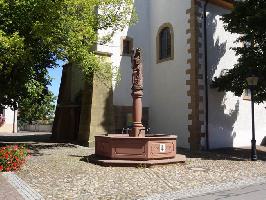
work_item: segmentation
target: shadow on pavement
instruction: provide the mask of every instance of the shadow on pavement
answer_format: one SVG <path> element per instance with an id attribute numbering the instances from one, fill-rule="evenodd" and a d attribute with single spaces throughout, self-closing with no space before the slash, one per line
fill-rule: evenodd
<path id="1" fill-rule="evenodd" d="M 6 143 L 4 144 L 15 143 L 23 143 L 27 144 L 36 143 L 51 143 L 52 141 L 50 140 L 51 134 L 47 133 L 48 134 L 44 134 L 28 135 L 20 135 L 16 134 L 16 135 L 9 136 L 3 135 L 5 136 L 0 135 L 0 143 Z"/>
<path id="2" fill-rule="evenodd" d="M 40 152 L 40 150 L 47 149 L 53 149 L 63 147 L 67 147 L 76 148 L 76 144 L 69 143 L 62 141 L 55 141 L 51 139 L 51 133 L 37 132 L 20 132 L 18 133 L 0 133 L 0 148 L 1 146 L 14 145 L 24 145 L 30 150 L 30 154 L 33 156 L 41 156 L 44 154 Z"/>
<path id="3" fill-rule="evenodd" d="M 43 155 L 39 150 L 48 149 L 52 149 L 64 147 L 73 148 L 77 148 L 77 143 L 73 142 L 65 141 L 55 141 L 51 139 L 51 133 L 37 132 L 20 132 L 15 134 L 9 133 L 10 134 L 4 133 L 0 133 L 0 146 L 13 145 L 15 144 L 20 145 L 24 145 L 31 150 L 31 156 L 39 156 Z M 246 161 L 250 160 L 251 149 L 247 148 L 226 148 L 207 151 L 199 151 L 193 152 L 188 149 L 178 148 L 177 153 L 185 155 L 188 158 L 199 158 L 207 160 L 223 160 L 242 161 Z M 266 161 L 266 146 L 257 146 L 257 150 L 258 160 Z M 87 161 L 89 159 L 84 156 L 83 161 Z"/>
<path id="4" fill-rule="evenodd" d="M 251 150 L 248 148 L 226 148 L 218 149 L 207 151 L 200 151 L 194 152 L 187 149 L 185 149 L 181 148 L 177 150 L 177 153 L 185 154 L 187 158 L 199 158 L 207 160 L 223 160 L 242 161 L 246 161 L 250 160 Z M 258 160 L 265 161 L 266 161 L 266 147 L 262 146 L 257 146 L 257 154 Z"/>

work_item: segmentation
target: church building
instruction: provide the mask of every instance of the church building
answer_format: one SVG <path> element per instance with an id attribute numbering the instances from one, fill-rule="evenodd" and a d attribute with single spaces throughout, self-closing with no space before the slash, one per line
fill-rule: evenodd
<path id="1" fill-rule="evenodd" d="M 81 72 L 74 66 L 68 63 L 64 66 L 53 130 L 53 138 L 60 140 L 75 140 L 90 146 L 94 146 L 94 135 L 103 134 L 107 132 L 120 133 L 123 128 L 130 127 L 132 121 L 131 72 L 131 48 L 142 48 L 144 83 L 143 110 L 143 124 L 154 133 L 172 134 L 177 135 L 177 146 L 197 150 L 204 149 L 207 145 L 210 149 L 226 147 L 250 146 L 251 134 L 251 104 L 249 92 L 245 91 L 241 97 L 234 96 L 232 92 L 219 92 L 215 89 L 210 88 L 213 78 L 218 76 L 226 69 L 232 68 L 237 61 L 237 57 L 231 47 L 242 44 L 234 43 L 238 35 L 227 32 L 221 19 L 222 15 L 230 12 L 234 5 L 233 0 L 135 0 L 134 5 L 139 19 L 135 24 L 120 32 L 116 33 L 110 43 L 97 46 L 97 54 L 104 56 L 112 62 L 114 71 L 119 71 L 121 77 L 106 85 L 94 75 L 92 83 L 83 80 Z M 255 120 L 257 144 L 260 145 L 266 133 L 266 115 L 265 104 L 255 104 Z"/>

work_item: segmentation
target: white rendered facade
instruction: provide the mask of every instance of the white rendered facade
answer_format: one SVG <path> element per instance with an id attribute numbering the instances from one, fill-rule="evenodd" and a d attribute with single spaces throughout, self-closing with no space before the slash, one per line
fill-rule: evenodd
<path id="1" fill-rule="evenodd" d="M 240 97 L 235 96 L 230 92 L 222 93 L 224 92 L 218 92 L 214 89 L 209 89 L 209 122 L 210 148 L 250 146 L 251 134 L 251 104 L 250 100 L 244 100 L 244 94 Z M 237 35 L 232 34 L 224 30 L 223 23 L 220 19 L 221 15 L 230 11 L 209 4 L 207 11 L 209 17 L 207 17 L 209 26 L 208 31 L 208 43 L 211 48 L 208 48 L 209 79 L 213 79 L 215 76 L 219 76 L 223 69 L 227 69 L 232 68 L 237 61 L 237 57 L 235 56 L 234 51 L 229 48 L 237 45 L 233 43 L 237 39 Z M 261 144 L 262 140 L 266 135 L 266 114 L 265 103 L 260 104 L 255 104 L 255 125 L 257 145 Z"/>
<path id="2" fill-rule="evenodd" d="M 103 46 L 99 45 L 96 49 L 99 51 L 112 53 L 111 59 L 114 66 L 120 69 L 121 76 L 121 80 L 113 84 L 113 99 L 114 105 L 121 106 L 132 106 L 131 89 L 131 60 L 129 56 L 121 56 L 121 37 L 127 36 L 133 39 L 133 47 L 142 49 L 143 54 L 144 76 L 144 89 L 143 106 L 149 107 L 149 125 L 153 133 L 159 133 L 174 134 L 178 136 L 177 146 L 189 148 L 189 142 L 190 132 L 188 127 L 192 124 L 189 116 L 192 109 L 188 106 L 192 100 L 188 94 L 190 86 L 185 83 L 191 78 L 187 71 L 190 67 L 187 60 L 191 59 L 190 49 L 188 42 L 194 32 L 188 32 L 190 17 L 188 13 L 192 6 L 193 0 L 135 0 L 135 5 L 139 20 L 136 24 L 115 35 L 111 43 Z M 231 92 L 222 93 L 208 87 L 209 112 L 209 140 L 210 148 L 230 147 L 249 146 L 251 138 L 251 118 L 250 101 L 244 100 L 243 97 L 236 97 Z M 231 49 L 237 36 L 225 31 L 220 17 L 224 14 L 231 11 L 210 3 L 207 7 L 208 65 L 208 77 L 209 81 L 220 74 L 223 69 L 230 68 L 237 62 L 237 58 Z M 166 23 L 171 24 L 173 28 L 174 47 L 174 51 L 173 59 L 158 63 L 156 39 L 160 27 Z M 255 112 L 256 134 L 257 144 L 260 144 L 265 135 L 266 127 L 266 118 L 262 118 L 266 115 L 265 104 L 255 105 Z M 199 118 L 203 123 L 198 133 L 205 132 L 205 112 L 206 114 L 204 92 L 206 85 L 198 91 L 203 98 L 199 105 L 199 109 L 204 111 L 199 114 Z M 199 37 L 199 43 L 198 50 L 199 54 L 198 61 L 202 67 L 198 70 L 204 74 L 204 62 L 203 37 Z M 204 1 L 198 1 L 198 18 L 199 24 L 203 24 L 203 7 Z M 203 33 L 203 26 L 199 26 L 199 34 Z M 204 84 L 204 79 L 200 79 L 198 84 Z M 202 146 L 204 146 L 205 137 L 202 138 Z"/>
<path id="3" fill-rule="evenodd" d="M 0 128 L 0 132 L 7 133 L 11 133 L 15 132 L 16 134 L 17 130 L 17 111 L 14 111 L 9 108 L 5 109 L 4 108 L 3 114 L 5 118 L 5 123 Z"/>

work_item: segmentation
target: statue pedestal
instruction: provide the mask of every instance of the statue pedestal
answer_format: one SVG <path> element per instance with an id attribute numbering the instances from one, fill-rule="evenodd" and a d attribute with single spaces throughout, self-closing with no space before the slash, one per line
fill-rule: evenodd
<path id="1" fill-rule="evenodd" d="M 142 164 L 147 166 L 157 164 L 166 164 L 180 162 L 185 162 L 185 156 L 176 156 L 176 136 L 170 135 L 148 135 L 144 137 L 130 137 L 126 134 L 110 134 L 107 136 L 95 136 L 95 154 L 98 158 L 96 159 L 98 164 L 106 165 L 110 166 L 117 165 L 133 165 Z"/>

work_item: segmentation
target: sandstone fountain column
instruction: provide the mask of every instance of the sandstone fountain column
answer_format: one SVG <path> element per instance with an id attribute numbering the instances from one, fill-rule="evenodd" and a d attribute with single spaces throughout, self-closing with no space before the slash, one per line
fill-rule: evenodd
<path id="1" fill-rule="evenodd" d="M 96 157 L 89 159 L 93 162 L 106 166 L 138 166 L 139 164 L 143 164 L 149 166 L 160 164 L 166 164 L 180 162 L 185 162 L 185 156 L 181 155 L 176 155 L 176 135 L 156 134 L 150 134 L 145 136 L 145 128 L 142 124 L 142 107 L 143 85 L 143 74 L 142 72 L 143 68 L 141 60 L 141 51 L 138 47 L 136 51 L 132 51 L 131 62 L 132 60 L 132 93 L 131 93 L 133 101 L 133 126 L 129 134 L 117 134 L 99 135 L 95 136 L 95 153 Z"/>
<path id="2" fill-rule="evenodd" d="M 143 74 L 142 69 L 143 71 L 143 66 L 141 60 L 141 49 L 137 48 L 135 53 L 133 49 L 132 54 L 131 60 L 132 64 L 132 71 L 133 69 L 132 78 L 132 93 L 131 93 L 133 100 L 133 125 L 132 130 L 129 135 L 131 137 L 145 137 L 145 128 L 142 124 L 141 119 L 142 121 L 142 107 L 143 87 Z"/>

